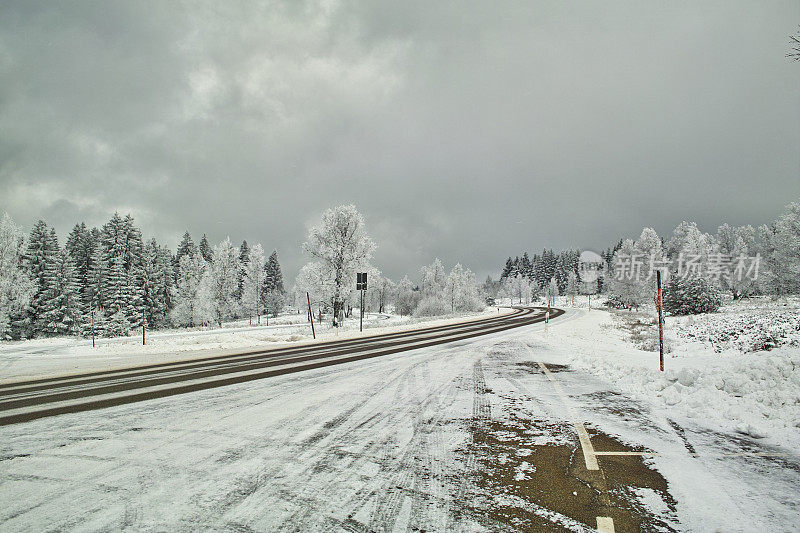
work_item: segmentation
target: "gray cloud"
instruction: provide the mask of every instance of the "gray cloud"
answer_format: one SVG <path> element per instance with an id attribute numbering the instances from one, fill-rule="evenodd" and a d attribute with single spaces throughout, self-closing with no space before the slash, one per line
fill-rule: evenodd
<path id="1" fill-rule="evenodd" d="M 57 226 L 62 236 L 78 220 L 101 225 L 114 211 L 131 212 L 147 233 L 174 245 L 184 230 L 219 241 L 227 235 L 278 249 L 290 279 L 303 260 L 299 251 L 308 225 L 329 205 L 356 203 L 379 244 L 375 263 L 393 278 L 412 273 L 438 255 L 449 264 L 461 261 L 480 273 L 496 272 L 506 255 L 546 247 L 603 247 L 650 224 L 664 234 L 685 217 L 712 231 L 721 222 L 758 224 L 773 219 L 785 203 L 800 195 L 800 68 L 784 57 L 800 17 L 798 2 L 613 3 L 273 2 L 257 6 L 223 2 L 78 2 L 69 4 L 6 1 L 0 11 L 0 208 L 28 227 L 40 216 Z"/>

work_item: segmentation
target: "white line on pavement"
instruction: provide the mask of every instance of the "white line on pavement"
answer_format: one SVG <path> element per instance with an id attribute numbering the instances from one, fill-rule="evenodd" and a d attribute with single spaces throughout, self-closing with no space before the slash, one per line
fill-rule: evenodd
<path id="1" fill-rule="evenodd" d="M 587 470 L 600 470 L 593 447 L 587 432 L 583 424 L 578 416 L 569 399 L 544 363 L 537 362 L 541 369 L 542 369 L 567 408 L 579 438 L 584 457 Z"/>
<path id="2" fill-rule="evenodd" d="M 611 517 L 601 517 L 597 516 L 597 528 L 600 533 L 614 533 L 615 530 L 613 520 Z"/>

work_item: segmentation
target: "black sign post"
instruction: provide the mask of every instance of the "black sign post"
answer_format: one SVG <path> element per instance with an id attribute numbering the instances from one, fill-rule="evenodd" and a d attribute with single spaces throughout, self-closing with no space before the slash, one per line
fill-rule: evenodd
<path id="1" fill-rule="evenodd" d="M 357 280 L 356 289 L 361 291 L 360 297 L 361 301 L 360 308 L 360 331 L 364 332 L 363 331 L 364 304 L 364 298 L 365 292 L 367 288 L 367 272 L 358 272 L 357 275 Z"/>

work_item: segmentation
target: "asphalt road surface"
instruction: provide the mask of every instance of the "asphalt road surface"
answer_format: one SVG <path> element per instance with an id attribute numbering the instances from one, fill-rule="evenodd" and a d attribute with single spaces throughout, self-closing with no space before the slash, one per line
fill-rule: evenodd
<path id="1" fill-rule="evenodd" d="M 0 384 L 0 426 L 24 422 L 38 418 L 102 408 L 213 388 L 354 361 L 481 336 L 544 321 L 547 310 L 543 308 L 519 308 L 508 314 L 495 317 L 415 330 L 286 348 L 244 352 L 236 354 L 130 368 Z M 552 308 L 549 318 L 557 318 L 564 310 Z"/>
<path id="2" fill-rule="evenodd" d="M 794 457 L 768 456 L 753 440 L 680 424 L 650 412 L 647 406 L 615 391 L 613 385 L 577 369 L 559 365 L 558 351 L 548 339 L 541 308 L 462 324 L 276 350 L 6 385 L 0 391 L 2 426 L 0 430 L 0 531 L 294 531 L 298 532 L 547 531 L 751 531 L 754 524 L 771 524 L 762 531 L 796 530 L 796 489 L 800 481 L 800 467 Z M 550 330 L 573 327 L 583 312 L 572 310 L 552 323 Z M 750 494 L 736 491 L 733 476 L 744 475 L 752 484 Z"/>

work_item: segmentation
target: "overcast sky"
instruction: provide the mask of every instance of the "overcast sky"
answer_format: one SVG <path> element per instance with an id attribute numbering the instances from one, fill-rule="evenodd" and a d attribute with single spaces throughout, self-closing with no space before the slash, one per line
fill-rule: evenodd
<path id="1" fill-rule="evenodd" d="M 541 247 L 599 249 L 648 225 L 666 234 L 682 219 L 695 220 L 708 232 L 723 222 L 760 224 L 775 219 L 787 202 L 800 198 L 800 63 L 785 58 L 800 23 L 799 1 L 573 2 L 290 1 L 269 3 L 213 1 L 44 2 L 4 0 L 0 6 L 0 206 L 28 231 L 38 217 L 56 226 L 62 241 L 74 223 L 103 224 L 115 210 L 132 214 L 145 233 L 174 247 L 187 228 L 198 242 L 204 231 L 214 243 L 228 235 L 238 244 L 243 238 L 277 250 L 290 283 L 303 259 L 299 246 L 325 207 L 353 202 L 364 215 L 378 247 L 374 263 L 390 277 L 418 276 L 419 266 L 439 255 L 448 268 L 458 260 L 481 275 L 498 275 L 505 257 Z"/>

